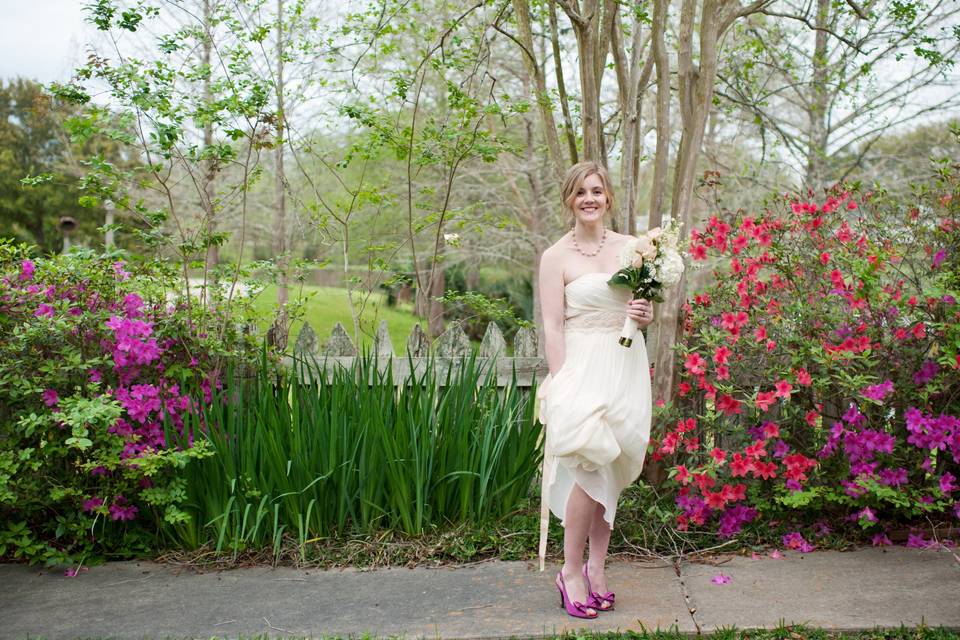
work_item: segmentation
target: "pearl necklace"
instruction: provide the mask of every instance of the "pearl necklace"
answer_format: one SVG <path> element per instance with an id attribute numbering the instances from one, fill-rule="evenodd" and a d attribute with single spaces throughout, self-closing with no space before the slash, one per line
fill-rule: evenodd
<path id="1" fill-rule="evenodd" d="M 576 226 L 571 231 L 573 244 L 578 253 L 579 253 L 585 257 L 595 257 L 600 251 L 605 242 L 606 234 L 606 228 L 604 228 L 600 241 L 595 251 L 591 253 L 584 252 L 578 245 L 576 238 Z"/>

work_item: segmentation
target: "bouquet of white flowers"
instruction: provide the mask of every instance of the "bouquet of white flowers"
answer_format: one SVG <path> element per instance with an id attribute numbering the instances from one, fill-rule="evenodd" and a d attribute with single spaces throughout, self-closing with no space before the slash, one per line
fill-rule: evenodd
<path id="1" fill-rule="evenodd" d="M 678 248 L 679 240 L 679 223 L 671 222 L 666 229 L 654 228 L 636 238 L 628 240 L 623 249 L 620 256 L 621 269 L 608 280 L 608 285 L 627 287 L 632 291 L 633 299 L 645 299 L 655 302 L 663 302 L 662 290 L 679 283 L 685 268 L 683 259 Z M 636 322 L 627 316 L 618 343 L 628 348 L 632 345 L 633 337 L 639 328 Z"/>

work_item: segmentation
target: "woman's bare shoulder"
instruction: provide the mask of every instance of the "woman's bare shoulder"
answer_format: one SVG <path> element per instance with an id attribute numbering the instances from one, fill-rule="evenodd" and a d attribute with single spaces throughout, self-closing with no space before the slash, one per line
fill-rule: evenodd
<path id="1" fill-rule="evenodd" d="M 545 260 L 554 261 L 560 259 L 563 255 L 569 251 L 570 245 L 569 234 L 565 234 L 553 244 L 546 249 L 544 251 L 541 257 L 541 262 Z"/>
<path id="2" fill-rule="evenodd" d="M 610 230 L 608 230 L 609 238 L 610 243 L 616 243 L 621 244 L 629 240 L 637 238 L 633 235 L 625 234 Z"/>

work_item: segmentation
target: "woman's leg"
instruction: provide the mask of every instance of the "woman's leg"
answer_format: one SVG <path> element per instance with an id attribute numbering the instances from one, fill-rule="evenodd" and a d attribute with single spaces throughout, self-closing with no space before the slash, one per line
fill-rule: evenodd
<path id="1" fill-rule="evenodd" d="M 604 518 L 604 508 L 602 504 L 595 502 L 596 507 L 591 520 L 591 526 L 589 532 L 589 548 L 588 571 L 592 591 L 603 594 L 608 592 L 605 576 L 605 563 L 612 531 L 610 527 Z"/>
<path id="2" fill-rule="evenodd" d="M 583 574 L 583 556 L 588 536 L 593 525 L 594 515 L 599 504 L 592 499 L 578 484 L 574 484 L 567 502 L 565 512 L 564 547 L 564 564 L 562 570 L 563 579 L 570 599 L 575 602 L 586 603 L 588 595 Z"/>

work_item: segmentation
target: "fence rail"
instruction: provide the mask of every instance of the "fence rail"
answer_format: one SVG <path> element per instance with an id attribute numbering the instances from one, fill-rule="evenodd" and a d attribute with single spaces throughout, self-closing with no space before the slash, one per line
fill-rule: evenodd
<path id="1" fill-rule="evenodd" d="M 394 380 L 399 384 L 409 377 L 412 368 L 414 373 L 421 374 L 426 366 L 433 366 L 439 380 L 444 379 L 451 367 L 456 367 L 467 357 L 473 355 L 473 346 L 459 323 L 452 323 L 448 329 L 432 343 L 418 323 L 408 337 L 403 354 L 395 353 L 386 322 L 381 320 L 375 335 L 373 346 L 369 353 L 381 371 L 392 366 Z M 548 372 L 545 360 L 537 355 L 537 335 L 534 329 L 520 328 L 513 341 L 513 355 L 508 355 L 507 342 L 496 323 L 492 322 L 488 325 L 476 355 L 477 365 L 483 367 L 496 367 L 497 384 L 503 386 L 510 384 L 515 374 L 518 387 L 530 387 L 534 380 L 542 380 Z M 342 325 L 338 321 L 326 343 L 320 348 L 317 334 L 309 324 L 305 323 L 297 336 L 293 350 L 295 359 L 315 364 L 318 370 L 332 370 L 334 366 L 350 368 L 361 355 Z M 314 367 L 306 367 L 308 374 Z"/>

